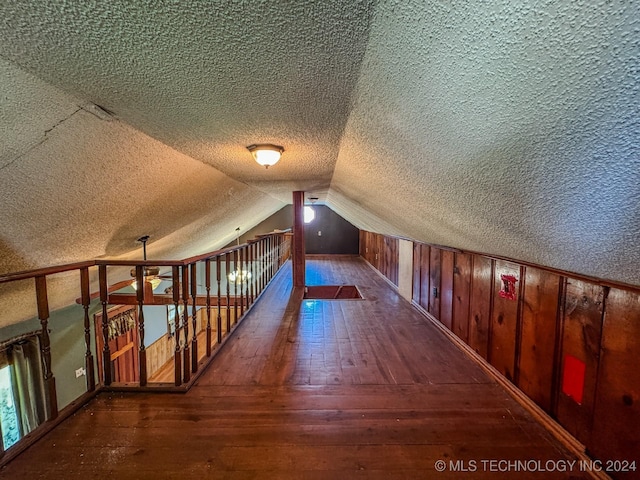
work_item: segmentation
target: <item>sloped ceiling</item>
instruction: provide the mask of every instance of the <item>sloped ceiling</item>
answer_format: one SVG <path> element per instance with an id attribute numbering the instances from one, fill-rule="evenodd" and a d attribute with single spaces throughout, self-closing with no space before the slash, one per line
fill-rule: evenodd
<path id="1" fill-rule="evenodd" d="M 603 2 L 584 4 L 577 2 L 380 2 L 375 11 L 369 42 L 327 201 L 337 204 L 342 215 L 362 211 L 374 213 L 391 224 L 390 232 L 434 243 L 496 254 L 571 271 L 640 285 L 640 7 L 632 2 Z"/>
<path id="2" fill-rule="evenodd" d="M 139 256 L 138 236 L 151 234 L 150 256 L 178 258 L 216 248 L 232 239 L 238 225 L 244 232 L 289 202 L 292 189 L 312 192 L 356 226 L 444 245 L 484 252 L 633 284 L 640 284 L 640 191 L 639 106 L 640 10 L 633 2 L 524 2 L 354 1 L 228 2 L 188 1 L 164 2 L 4 1 L 0 7 L 0 202 L 0 273 L 93 258 Z M 257 166 L 244 147 L 255 142 L 277 143 L 286 148 L 282 161 L 267 171 Z M 95 115 L 94 103 L 114 116 Z"/>

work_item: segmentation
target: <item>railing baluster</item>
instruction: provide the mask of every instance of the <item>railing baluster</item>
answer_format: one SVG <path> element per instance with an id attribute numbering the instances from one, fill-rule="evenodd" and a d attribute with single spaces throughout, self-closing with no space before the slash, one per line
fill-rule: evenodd
<path id="1" fill-rule="evenodd" d="M 99 279 L 100 297 L 102 309 L 102 327 L 103 347 L 102 351 L 103 379 L 104 386 L 109 386 L 112 382 L 111 359 L 111 354 L 109 346 L 109 330 L 108 307 L 108 290 L 106 265 L 99 265 Z"/>
<path id="2" fill-rule="evenodd" d="M 264 291 L 266 275 L 265 252 L 265 240 L 263 237 L 260 241 L 260 265 L 261 269 L 260 276 L 260 292 Z"/>
<path id="3" fill-rule="evenodd" d="M 270 268 L 269 255 L 270 257 L 269 241 L 269 237 L 265 237 L 265 281 L 264 288 L 266 288 L 270 280 L 269 270 Z"/>
<path id="4" fill-rule="evenodd" d="M 265 261 L 264 257 L 265 251 L 265 243 L 263 237 L 259 242 L 259 261 L 260 275 L 259 273 L 260 281 L 260 291 L 264 290 Z"/>
<path id="5" fill-rule="evenodd" d="M 250 304 L 249 300 L 250 296 L 250 282 L 249 261 L 248 263 L 249 255 L 249 247 L 248 245 L 243 248 L 243 256 L 245 268 L 244 271 L 244 275 L 243 288 L 245 293 L 244 298 L 246 302 L 246 308 L 247 310 Z"/>
<path id="6" fill-rule="evenodd" d="M 146 386 L 147 382 L 147 373 L 146 350 L 144 339 L 145 335 L 144 322 L 144 302 L 145 290 L 148 288 L 145 284 L 145 279 L 143 273 L 143 266 L 137 264 L 136 269 L 136 280 L 138 288 L 137 288 L 136 292 L 138 307 L 138 318 L 139 340 L 139 385 L 142 387 Z"/>
<path id="7" fill-rule="evenodd" d="M 268 253 L 268 282 L 270 282 L 273 275 L 273 244 L 272 239 L 271 237 L 267 237 Z"/>
<path id="8" fill-rule="evenodd" d="M 206 314 L 207 318 L 206 335 L 206 353 L 207 357 L 211 357 L 211 341 L 212 339 L 211 326 L 211 268 L 210 259 L 209 258 L 205 260 L 205 277 L 206 299 Z"/>
<path id="9" fill-rule="evenodd" d="M 51 353 L 50 340 L 48 328 L 49 311 L 46 281 L 46 276 L 36 276 L 35 280 L 37 303 L 38 317 L 41 324 L 41 343 L 40 347 L 41 351 L 43 368 L 43 377 L 49 403 L 50 416 L 49 419 L 55 419 L 58 415 L 57 396 L 56 392 L 55 379 L 51 369 Z"/>
<path id="10" fill-rule="evenodd" d="M 275 237 L 271 235 L 270 239 L 271 249 L 271 273 L 270 280 L 272 279 L 275 274 L 276 270 L 276 265 L 277 259 L 276 261 L 277 250 L 276 246 Z"/>
<path id="11" fill-rule="evenodd" d="M 280 264 L 281 266 L 285 264 L 286 258 L 286 238 L 285 234 L 282 234 L 281 239 L 281 260 Z"/>
<path id="12" fill-rule="evenodd" d="M 184 333 L 183 364 L 183 380 L 185 383 L 190 381 L 190 356 L 189 339 L 188 335 L 189 329 L 188 322 L 189 316 L 188 311 L 189 289 L 189 278 L 188 265 L 182 265 L 182 289 L 183 309 L 182 322 Z"/>
<path id="13" fill-rule="evenodd" d="M 261 280 L 260 257 L 260 241 L 258 240 L 255 244 L 254 251 L 255 253 L 254 258 L 255 268 L 254 266 L 255 272 L 255 283 L 256 297 L 259 296 L 261 289 Z"/>
<path id="14" fill-rule="evenodd" d="M 266 289 L 266 285 L 270 282 L 271 276 L 271 268 L 272 264 L 271 259 L 272 253 L 271 248 L 270 241 L 269 237 L 266 237 L 265 241 L 266 255 L 266 278 L 265 287 Z"/>
<path id="15" fill-rule="evenodd" d="M 231 326 L 230 293 L 230 282 L 229 278 L 230 268 L 230 255 L 231 255 L 228 251 L 225 255 L 225 262 L 226 268 L 225 272 L 226 278 L 226 334 L 228 334 L 230 330 Z"/>
<path id="16" fill-rule="evenodd" d="M 172 266 L 172 292 L 174 307 L 174 338 L 175 342 L 174 361 L 174 383 L 176 387 L 182 384 L 182 368 L 180 346 L 180 317 L 179 313 L 180 293 L 180 274 L 178 266 Z"/>
<path id="17" fill-rule="evenodd" d="M 261 240 L 262 246 L 261 262 L 262 264 L 262 290 L 264 290 L 268 282 L 268 263 L 267 259 L 268 255 L 267 242 L 266 237 Z"/>
<path id="18" fill-rule="evenodd" d="M 254 263 L 254 279 L 255 297 L 257 298 L 260 293 L 260 258 L 259 241 L 254 242 L 254 253 L 253 257 Z"/>
<path id="19" fill-rule="evenodd" d="M 191 285 L 192 309 L 192 325 L 193 329 L 191 357 L 192 362 L 191 367 L 192 373 L 197 372 L 198 366 L 198 345 L 197 336 L 198 332 L 197 325 L 197 273 L 196 264 L 195 262 L 190 265 L 191 280 L 190 278 Z"/>
<path id="20" fill-rule="evenodd" d="M 276 236 L 277 250 L 277 265 L 276 272 L 279 270 L 282 264 L 282 246 L 281 235 Z"/>
<path id="21" fill-rule="evenodd" d="M 240 317 L 242 317 L 244 313 L 244 284 L 246 280 L 246 276 L 244 275 L 243 264 L 243 249 L 238 250 L 239 265 L 237 271 L 239 275 L 236 278 L 236 286 L 240 279 Z"/>
<path id="22" fill-rule="evenodd" d="M 269 280 L 270 282 L 274 274 L 274 244 L 272 236 L 268 237 L 269 251 Z"/>
<path id="23" fill-rule="evenodd" d="M 216 323 L 217 331 L 217 342 L 219 345 L 222 341 L 222 328 L 221 305 L 222 301 L 221 300 L 221 259 L 220 255 L 216 255 L 216 270 L 217 292 L 217 325 Z"/>
<path id="24" fill-rule="evenodd" d="M 84 323 L 85 345 L 86 349 L 85 354 L 85 364 L 87 391 L 95 391 L 95 380 L 94 359 L 91 350 L 91 335 L 89 309 L 91 300 L 90 295 L 90 283 L 88 266 L 79 270 L 80 272 L 81 294 L 82 304 L 84 312 Z"/>
<path id="25" fill-rule="evenodd" d="M 255 243 L 250 243 L 249 246 L 250 267 L 249 270 L 251 274 L 250 285 L 250 289 L 251 305 L 255 300 L 255 256 L 254 252 L 255 248 Z"/>
<path id="26" fill-rule="evenodd" d="M 238 321 L 238 295 L 237 291 L 238 281 L 237 283 L 239 273 L 238 268 L 238 250 L 233 250 L 233 259 L 234 271 L 236 272 L 235 281 L 233 282 L 234 296 L 234 322 L 233 320 L 234 326 Z"/>

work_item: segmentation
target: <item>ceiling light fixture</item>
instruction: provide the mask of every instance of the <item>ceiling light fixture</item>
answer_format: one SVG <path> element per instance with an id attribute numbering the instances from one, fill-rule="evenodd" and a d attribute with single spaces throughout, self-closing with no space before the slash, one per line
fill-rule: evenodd
<path id="1" fill-rule="evenodd" d="M 247 147 L 247 148 L 251 153 L 257 163 L 267 168 L 275 164 L 279 161 L 281 156 L 284 151 L 283 147 L 271 144 L 254 144 Z"/>
<path id="2" fill-rule="evenodd" d="M 162 281 L 161 279 L 157 277 L 159 274 L 159 267 L 155 266 L 143 266 L 143 272 L 144 282 L 147 282 L 151 284 L 153 291 L 159 286 Z M 143 258 L 146 262 L 147 259 L 146 250 L 146 243 L 150 237 L 147 235 L 143 236 L 136 240 L 143 244 Z M 136 276 L 136 267 L 130 270 L 130 274 L 135 280 Z M 137 290 L 137 282 L 138 281 L 134 280 L 131 285 L 134 290 Z"/>

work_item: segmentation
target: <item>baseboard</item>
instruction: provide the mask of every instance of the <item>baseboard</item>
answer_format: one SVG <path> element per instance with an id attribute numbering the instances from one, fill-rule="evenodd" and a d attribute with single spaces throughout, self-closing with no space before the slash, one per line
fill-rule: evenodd
<path id="1" fill-rule="evenodd" d="M 368 266 L 381 278 L 388 284 L 399 294 L 399 287 L 395 284 L 381 272 L 374 266 L 370 263 L 363 257 L 360 254 L 358 257 L 363 259 L 361 260 L 365 262 L 365 264 Z M 399 295 L 403 298 L 406 298 L 401 295 Z"/>

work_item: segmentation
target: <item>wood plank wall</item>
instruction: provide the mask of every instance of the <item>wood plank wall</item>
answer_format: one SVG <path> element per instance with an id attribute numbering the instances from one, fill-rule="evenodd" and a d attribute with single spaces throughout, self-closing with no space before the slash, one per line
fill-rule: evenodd
<path id="1" fill-rule="evenodd" d="M 399 242 L 397 238 L 382 235 L 370 232 L 360 231 L 360 254 L 375 268 L 379 271 L 395 285 L 398 286 L 398 272 L 399 258 L 398 256 Z"/>
<path id="2" fill-rule="evenodd" d="M 640 470 L 640 310 L 640 288 L 618 287 L 610 282 L 588 281 L 578 275 L 574 278 L 546 268 L 529 266 L 488 256 L 414 242 L 413 269 L 413 301 L 447 327 L 555 419 L 584 445 L 590 455 L 603 461 L 636 461 L 636 468 Z M 361 256 L 397 286 L 397 238 L 362 231 L 360 239 Z M 637 472 L 629 474 L 610 473 L 615 478 L 632 478 Z M 505 286 L 509 279 L 516 279 L 510 294 Z"/>

